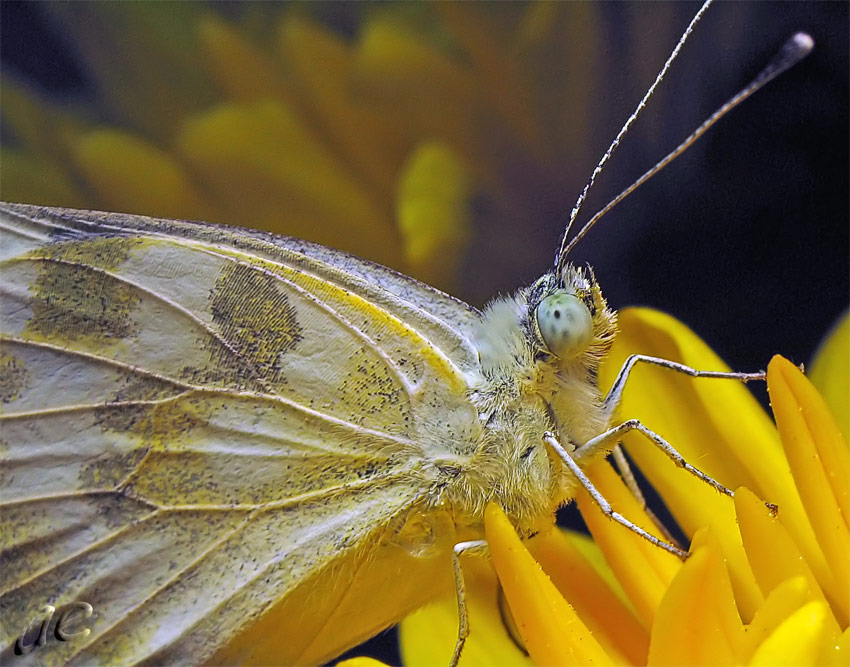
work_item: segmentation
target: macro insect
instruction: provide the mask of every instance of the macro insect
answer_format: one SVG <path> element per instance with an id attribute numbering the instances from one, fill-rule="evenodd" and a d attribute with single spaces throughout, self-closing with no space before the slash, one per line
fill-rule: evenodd
<path id="1" fill-rule="evenodd" d="M 2 227 L 3 499 L 4 572 L 2 649 L 13 652 L 19 634 L 48 602 L 61 617 L 82 600 L 90 606 L 76 616 L 79 641 L 56 641 L 27 653 L 33 644 L 17 645 L 18 652 L 46 662 L 230 663 L 266 660 L 271 650 L 281 663 L 321 663 L 385 627 L 427 600 L 432 591 L 420 583 L 452 569 L 461 553 L 481 549 L 481 515 L 488 500 L 498 502 L 522 536 L 542 530 L 579 485 L 592 489 L 581 468 L 612 448 L 625 430 L 637 430 L 676 458 L 671 445 L 637 422 L 611 423 L 622 389 L 634 364 L 651 363 L 696 375 L 747 380 L 757 375 L 702 372 L 652 358 L 632 358 L 606 397 L 595 386 L 596 369 L 616 333 L 616 319 L 591 271 L 569 263 L 569 251 L 599 217 L 563 241 L 552 272 L 481 311 L 397 273 L 316 244 L 248 230 L 119 214 L 2 204 Z M 743 96 L 798 58 L 810 45 L 800 36 L 793 51 Z M 678 556 L 685 554 L 612 512 L 611 517 Z M 282 654 L 272 627 L 287 622 L 290 641 Z M 393 608 L 363 604 L 393 588 Z M 735 98 L 682 145 L 687 145 L 743 97 Z"/>

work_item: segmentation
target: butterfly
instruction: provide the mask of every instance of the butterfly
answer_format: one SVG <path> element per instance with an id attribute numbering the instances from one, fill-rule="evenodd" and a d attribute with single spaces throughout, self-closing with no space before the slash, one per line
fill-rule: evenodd
<path id="1" fill-rule="evenodd" d="M 480 313 L 457 300 L 387 269 L 305 242 L 243 230 L 122 215 L 3 204 L 4 510 L 4 629 L 17 633 L 45 600 L 57 609 L 81 599 L 93 606 L 88 640 L 51 645 L 50 660 L 113 663 L 130 657 L 168 663 L 206 661 L 227 663 L 253 656 L 222 654 L 224 639 L 245 635 L 232 645 L 261 651 L 263 639 L 275 642 L 271 618 L 304 627 L 275 658 L 282 663 L 316 663 L 379 630 L 434 594 L 418 577 L 403 591 L 396 575 L 435 567 L 449 574 L 446 546 L 470 531 L 486 500 L 495 497 L 527 534 L 551 518 L 562 492 L 539 434 L 556 427 L 536 395 L 527 400 L 515 386 L 508 400 L 488 380 L 516 370 L 499 367 L 504 353 L 521 354 L 527 368 L 541 367 L 550 401 L 568 383 L 571 397 L 559 419 L 582 419 L 574 437 L 586 440 L 604 428 L 603 418 L 585 418 L 596 396 L 586 377 L 610 344 L 615 321 L 592 277 L 571 266 L 563 276 L 580 294 L 560 290 L 547 303 L 543 333 L 561 356 L 573 345 L 584 348 L 572 375 L 558 373 L 551 354 L 527 346 L 507 324 L 528 306 L 512 299 L 492 308 L 485 327 Z M 376 596 L 392 586 L 395 606 L 370 615 L 356 591 L 361 579 Z M 573 340 L 556 326 L 560 318 L 584 317 L 581 339 Z M 535 303 L 552 288 L 548 277 L 528 291 Z"/>
<path id="2" fill-rule="evenodd" d="M 385 268 L 309 242 L 244 229 L 109 213 L 5 204 L 0 207 L 3 278 L 0 318 L 3 463 L 3 650 L 42 662 L 116 663 L 131 660 L 158 663 L 321 662 L 377 632 L 443 590 L 450 591 L 454 545 L 480 539 L 483 507 L 495 500 L 526 537 L 549 525 L 554 512 L 576 489 L 583 465 L 615 443 L 607 434 L 618 393 L 602 398 L 594 379 L 616 331 L 616 319 L 591 271 L 568 263 L 565 243 L 551 272 L 481 312 L 446 294 Z M 55 615 L 56 634 L 77 639 L 38 647 Z M 288 641 L 282 646 L 276 631 L 284 625 Z"/>

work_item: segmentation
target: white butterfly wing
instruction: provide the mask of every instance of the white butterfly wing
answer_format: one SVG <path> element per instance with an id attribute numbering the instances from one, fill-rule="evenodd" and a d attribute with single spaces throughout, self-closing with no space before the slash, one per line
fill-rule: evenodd
<path id="1" fill-rule="evenodd" d="M 468 336 L 477 314 L 462 303 L 393 272 L 309 243 L 221 227 L 126 216 L 4 204 L 0 210 L 2 279 L 0 368 L 2 593 L 0 597 L 4 658 L 45 603 L 61 609 L 77 600 L 92 604 L 91 635 L 38 647 L 16 660 L 50 663 L 169 662 L 257 656 L 250 646 L 240 655 L 227 642 L 295 604 L 315 620 L 295 619 L 281 662 L 322 660 L 392 622 L 427 594 L 404 581 L 394 606 L 366 611 L 339 627 L 327 624 L 333 608 L 365 578 L 373 577 L 400 519 L 440 489 L 432 460 L 467 455 L 468 430 L 475 420 L 464 400 L 463 368 L 475 360 Z M 310 587 L 322 579 L 323 600 L 310 599 Z"/>

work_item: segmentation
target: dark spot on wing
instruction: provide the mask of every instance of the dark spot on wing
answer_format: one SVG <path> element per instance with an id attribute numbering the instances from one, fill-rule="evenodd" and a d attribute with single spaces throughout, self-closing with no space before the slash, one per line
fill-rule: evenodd
<path id="1" fill-rule="evenodd" d="M 148 445 L 166 448 L 188 438 L 192 430 L 208 423 L 209 409 L 205 401 L 197 398 L 183 397 L 159 403 L 133 406 L 106 405 L 96 411 L 96 417 L 102 429 L 121 432 L 130 432 L 139 436 L 142 442 Z"/>
<path id="2" fill-rule="evenodd" d="M 212 366 L 225 374 L 234 374 L 238 378 L 254 377 L 277 383 L 285 381 L 280 372 L 280 357 L 293 349 L 303 339 L 303 332 L 294 308 L 273 275 L 244 264 L 232 263 L 223 270 L 217 281 L 211 296 L 211 307 L 213 322 L 231 350 L 219 343 L 211 343 Z"/>
<path id="3" fill-rule="evenodd" d="M 403 389 L 389 373 L 385 367 L 370 356 L 367 350 L 361 347 L 351 353 L 351 369 L 337 388 L 338 393 L 346 406 L 350 409 L 351 415 L 348 419 L 361 424 L 368 418 L 377 414 L 384 415 L 396 413 L 396 425 L 408 425 L 411 419 L 410 406 Z"/>
<path id="4" fill-rule="evenodd" d="M 90 462 L 80 470 L 79 479 L 85 489 L 109 489 L 114 488 L 131 473 L 144 456 L 147 450 L 143 447 L 121 454 L 106 455 Z"/>
<path id="5" fill-rule="evenodd" d="M 123 527 L 150 514 L 151 508 L 148 504 L 117 492 L 112 496 L 101 496 L 98 500 L 98 513 L 108 528 L 114 529 Z"/>
<path id="6" fill-rule="evenodd" d="M 127 405 L 127 403 L 143 401 L 155 401 L 177 396 L 185 390 L 166 381 L 144 376 L 129 375 L 120 389 L 113 395 L 108 403 L 96 410 L 96 420 L 103 430 L 126 431 L 137 431 L 145 429 L 149 426 L 145 423 L 157 405 L 146 404 Z M 122 403 L 125 405 L 111 405 L 114 403 Z"/>
<path id="7" fill-rule="evenodd" d="M 85 241 L 64 243 L 43 247 L 32 252 L 30 256 L 47 260 L 41 263 L 36 279 L 31 286 L 33 315 L 27 324 L 26 333 L 32 336 L 63 341 L 87 341 L 97 344 L 104 344 L 132 336 L 138 327 L 131 316 L 140 299 L 131 287 L 112 277 L 91 269 L 111 270 L 117 267 L 127 259 L 132 248 L 143 241 L 135 237 L 117 238 L 99 238 Z"/>
<path id="8" fill-rule="evenodd" d="M 6 352 L 0 352 L 0 401 L 7 403 L 17 398 L 26 387 L 28 378 L 28 373 L 23 362 L 13 355 Z"/>
<path id="9" fill-rule="evenodd" d="M 33 257 L 41 257 L 84 265 L 105 270 L 115 270 L 128 259 L 133 249 L 145 243 L 145 239 L 139 236 L 97 236 L 48 245 L 34 250 L 29 255 Z"/>

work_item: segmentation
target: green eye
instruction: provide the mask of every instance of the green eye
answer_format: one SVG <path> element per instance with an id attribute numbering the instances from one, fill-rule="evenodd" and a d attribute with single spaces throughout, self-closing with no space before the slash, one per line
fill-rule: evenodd
<path id="1" fill-rule="evenodd" d="M 563 291 L 559 291 L 543 299 L 538 305 L 536 311 L 537 323 L 544 342 L 549 351 L 562 360 L 570 360 L 586 349 L 593 336 L 593 322 L 589 311 L 582 301 L 573 295 Z"/>

